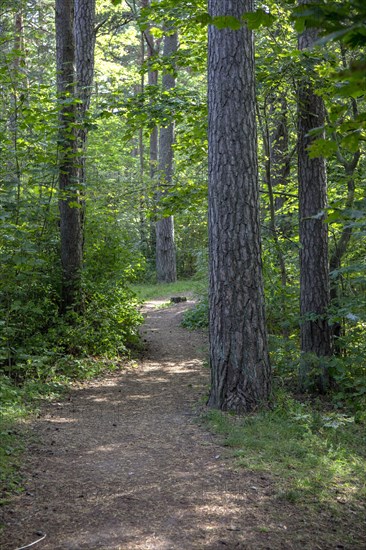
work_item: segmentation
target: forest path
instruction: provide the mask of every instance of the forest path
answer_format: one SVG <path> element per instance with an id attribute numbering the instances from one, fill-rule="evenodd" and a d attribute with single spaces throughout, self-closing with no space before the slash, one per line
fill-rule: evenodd
<path id="1" fill-rule="evenodd" d="M 320 518 L 311 527 L 296 506 L 278 501 L 272 481 L 268 477 L 236 469 L 217 440 L 198 424 L 197 408 L 207 390 L 209 372 L 202 364 L 207 348 L 207 337 L 203 332 L 186 330 L 179 326 L 183 313 L 193 302 L 188 302 L 157 309 L 162 302 L 151 302 L 145 306 L 146 321 L 142 329 L 146 345 L 145 355 L 137 366 L 74 389 L 64 401 L 46 405 L 32 427 L 35 436 L 23 468 L 27 480 L 26 491 L 5 508 L 6 527 L 0 542 L 1 550 L 14 550 L 38 539 L 45 533 L 47 537 L 33 547 L 37 550 L 119 549 L 126 550 L 260 549 L 337 548 L 319 543 Z"/>

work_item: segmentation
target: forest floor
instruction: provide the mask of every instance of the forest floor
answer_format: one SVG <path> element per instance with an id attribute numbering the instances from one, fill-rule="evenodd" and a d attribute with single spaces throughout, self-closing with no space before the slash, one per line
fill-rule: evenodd
<path id="1" fill-rule="evenodd" d="M 203 362 L 207 352 L 207 335 L 199 331 L 190 332 L 180 326 L 182 315 L 192 302 L 162 307 L 164 300 L 147 303 L 144 309 L 146 321 L 141 330 L 146 346 L 141 361 L 117 373 L 74 387 L 65 399 L 44 405 L 38 418 L 33 420 L 27 431 L 31 433 L 28 450 L 22 469 L 26 487 L 25 492 L 13 498 L 2 510 L 5 528 L 0 537 L 0 549 L 15 550 L 47 536 L 31 548 L 38 549 L 165 550 L 222 549 L 343 549 L 354 550 L 364 548 L 365 538 L 357 530 L 349 513 L 341 521 L 330 512 L 317 510 L 279 499 L 277 485 L 271 477 L 236 467 L 234 460 L 216 436 L 210 433 L 200 417 L 208 387 L 209 373 Z"/>

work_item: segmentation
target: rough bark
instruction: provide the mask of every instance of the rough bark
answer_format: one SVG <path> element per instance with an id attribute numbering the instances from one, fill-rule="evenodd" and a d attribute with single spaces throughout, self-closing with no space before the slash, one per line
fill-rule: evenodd
<path id="1" fill-rule="evenodd" d="M 76 114 L 75 102 L 69 100 L 75 98 L 75 76 L 74 5 L 73 0 L 56 0 L 56 43 L 57 65 L 57 86 L 59 105 L 59 183 L 60 197 L 59 201 L 62 275 L 62 283 L 61 310 L 65 311 L 68 307 L 73 306 L 77 300 L 80 286 L 80 276 L 82 265 L 82 232 L 80 195 L 78 187 L 77 146 L 75 130 Z"/>
<path id="2" fill-rule="evenodd" d="M 328 245 L 328 228 L 324 220 L 327 203 L 327 180 L 325 159 L 321 158 L 309 158 L 308 148 L 314 138 L 308 135 L 310 131 L 323 125 L 325 121 L 325 111 L 323 99 L 316 94 L 310 76 L 305 76 L 299 84 L 298 95 L 298 160 L 300 239 L 300 304 L 301 324 L 300 328 L 301 346 L 301 355 L 299 377 L 300 390 L 315 388 L 323 393 L 329 385 L 329 375 L 327 371 L 327 362 L 321 358 L 331 355 L 331 333 L 327 317 L 327 311 L 330 303 Z M 307 29 L 299 36 L 298 45 L 300 50 L 312 48 L 318 34 L 312 29 Z"/>
<path id="3" fill-rule="evenodd" d="M 158 282 L 163 282 L 167 283 L 176 281 L 177 276 L 176 269 L 176 254 L 174 236 L 174 220 L 172 216 L 157 218 L 156 227 L 156 264 L 157 278 Z M 170 123 L 169 125 L 160 129 L 159 150 L 159 189 L 157 195 L 158 201 L 168 190 L 172 182 L 173 162 L 174 124 Z M 177 51 L 178 43 L 177 33 L 166 34 L 164 41 L 164 48 L 163 55 L 167 58 L 171 56 Z M 168 91 L 175 87 L 175 76 L 168 72 L 164 72 L 162 79 L 162 86 L 164 91 Z M 159 215 L 159 204 L 158 206 L 158 217 Z"/>
<path id="4" fill-rule="evenodd" d="M 83 116 L 89 109 L 93 83 L 94 71 L 95 32 L 95 0 L 74 0 L 75 4 L 74 24 L 75 26 L 75 35 L 77 90 L 78 99 L 82 101 L 79 110 Z"/>
<path id="5" fill-rule="evenodd" d="M 76 91 L 79 102 L 77 109 L 79 128 L 77 135 L 77 145 L 79 153 L 79 160 L 78 158 L 79 170 L 78 177 L 79 183 L 79 187 L 82 197 L 85 193 L 86 183 L 86 161 L 88 130 L 86 122 L 86 117 L 89 109 L 92 91 L 94 72 L 95 30 L 95 0 L 74 0 L 75 7 L 74 20 L 76 71 Z M 82 223 L 84 226 L 85 208 L 85 204 L 82 200 Z"/>
<path id="6" fill-rule="evenodd" d="M 266 335 L 261 262 L 259 203 L 255 107 L 254 50 L 252 33 L 245 26 L 236 31 L 209 26 L 208 92 L 209 112 L 209 192 L 210 340 L 211 390 L 208 406 L 225 410 L 252 411 L 267 404 L 270 395 L 271 377 Z M 229 15 L 240 18 L 245 11 L 251 11 L 255 3 L 250 0 L 227 1 L 209 0 L 209 11 L 212 16 Z"/>

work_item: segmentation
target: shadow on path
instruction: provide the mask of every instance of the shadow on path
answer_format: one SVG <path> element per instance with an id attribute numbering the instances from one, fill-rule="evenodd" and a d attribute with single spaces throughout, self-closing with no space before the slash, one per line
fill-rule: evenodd
<path id="1" fill-rule="evenodd" d="M 189 332 L 179 326 L 184 309 L 193 305 L 188 303 L 157 310 L 151 305 L 145 309 L 146 322 L 142 330 L 146 345 L 145 355 L 138 367 L 93 382 L 71 392 L 68 400 L 45 406 L 41 418 L 31 426 L 36 438 L 29 450 L 24 470 L 27 480 L 26 493 L 16 498 L 5 510 L 6 527 L 0 544 L 1 550 L 14 550 L 39 538 L 39 533 L 46 533 L 46 539 L 35 546 L 36 550 L 119 549 L 125 550 L 260 549 L 336 548 L 324 545 L 303 529 L 305 523 L 294 506 L 279 504 L 270 478 L 241 470 L 236 471 L 220 445 L 199 423 L 196 406 L 203 404 L 208 384 L 208 371 L 202 364 L 207 349 L 207 338 L 203 332 Z"/>

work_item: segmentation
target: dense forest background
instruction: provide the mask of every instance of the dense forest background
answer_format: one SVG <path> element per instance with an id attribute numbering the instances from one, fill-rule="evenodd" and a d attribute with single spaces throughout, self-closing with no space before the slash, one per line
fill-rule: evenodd
<path id="1" fill-rule="evenodd" d="M 53 0 L 3 1 L 0 9 L 0 152 L 1 156 L 0 233 L 1 276 L 0 291 L 0 391 L 5 400 L 23 400 L 23 388 L 48 387 L 92 373 L 96 363 L 116 364 L 114 359 L 138 344 L 137 327 L 141 321 L 135 284 L 191 279 L 200 290 L 200 305 L 186 316 L 185 324 L 190 327 L 208 326 L 207 271 L 207 25 L 210 21 L 205 2 L 98 0 L 89 45 L 96 46 L 93 83 L 61 89 L 55 48 L 59 40 Z M 275 379 L 287 387 L 297 389 L 300 358 L 300 300 L 298 154 L 298 99 L 304 82 L 310 82 L 315 96 L 324 103 L 324 124 L 312 129 L 305 153 L 312 159 L 326 159 L 327 192 L 323 210 L 315 214 L 328 231 L 330 304 L 321 317 L 332 334 L 332 351 L 324 358 L 311 353 L 307 359 L 307 390 L 319 390 L 316 380 L 319 363 L 326 364 L 332 401 L 338 407 L 348 406 L 362 421 L 366 394 L 365 170 L 365 8 L 362 1 L 328 2 L 296 7 L 296 2 L 269 2 L 246 15 L 247 25 L 256 32 L 256 109 L 258 140 L 262 258 L 271 363 Z M 65 283 L 64 251 L 73 243 L 63 237 L 63 205 L 79 223 L 80 263 Z M 311 48 L 300 48 L 297 36 L 313 25 L 319 26 Z M 64 188 L 59 184 L 72 162 L 78 174 L 77 184 Z M 236 28 L 236 18 L 216 18 L 217 28 Z M 170 251 L 159 249 L 159 241 L 170 238 Z M 175 265 L 168 273 L 160 268 L 168 263 L 166 253 Z M 318 321 L 316 312 L 304 319 Z"/>

